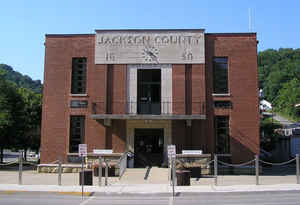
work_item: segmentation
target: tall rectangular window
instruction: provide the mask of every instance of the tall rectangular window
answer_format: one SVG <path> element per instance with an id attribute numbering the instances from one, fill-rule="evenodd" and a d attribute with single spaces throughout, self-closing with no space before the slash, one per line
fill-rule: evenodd
<path id="1" fill-rule="evenodd" d="M 214 57 L 213 62 L 213 93 L 216 94 L 226 94 L 229 92 L 228 79 L 228 58 L 226 57 Z"/>
<path id="2" fill-rule="evenodd" d="M 215 124 L 216 132 L 215 130 L 216 138 L 216 153 L 219 154 L 229 154 L 230 152 L 230 144 L 229 125 L 229 117 L 227 116 L 216 116 L 215 119 Z"/>
<path id="3" fill-rule="evenodd" d="M 86 66 L 87 62 L 86 58 L 73 58 L 72 61 L 72 76 L 71 93 L 74 94 L 85 94 L 86 92 Z"/>
<path id="4" fill-rule="evenodd" d="M 71 116 L 70 119 L 70 128 L 69 147 L 69 151 L 70 153 L 74 153 L 78 152 L 78 144 L 80 144 L 84 143 L 85 129 L 85 116 Z"/>

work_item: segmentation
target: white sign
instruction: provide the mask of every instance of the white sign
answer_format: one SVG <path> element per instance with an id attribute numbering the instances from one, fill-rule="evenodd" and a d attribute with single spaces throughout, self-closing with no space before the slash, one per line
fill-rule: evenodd
<path id="1" fill-rule="evenodd" d="M 78 152 L 79 156 L 85 156 L 83 157 L 87 156 L 87 144 L 79 144 L 78 148 Z"/>
<path id="2" fill-rule="evenodd" d="M 182 150 L 182 154 L 193 155 L 201 155 L 202 154 L 202 150 Z"/>
<path id="3" fill-rule="evenodd" d="M 205 50 L 204 46 L 205 38 L 203 29 L 191 29 L 189 30 L 180 29 L 176 30 L 96 30 L 95 55 L 95 64 L 205 64 Z"/>
<path id="4" fill-rule="evenodd" d="M 175 158 L 176 156 L 176 146 L 174 145 L 168 145 L 168 157 L 171 158 Z"/>
<path id="5" fill-rule="evenodd" d="M 95 154 L 112 154 L 113 152 L 113 150 L 109 149 L 94 149 L 93 152 Z"/>

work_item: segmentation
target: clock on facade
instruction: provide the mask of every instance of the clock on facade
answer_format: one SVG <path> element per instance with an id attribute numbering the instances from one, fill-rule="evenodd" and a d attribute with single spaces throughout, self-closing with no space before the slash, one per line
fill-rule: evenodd
<path id="1" fill-rule="evenodd" d="M 153 46 L 146 46 L 142 51 L 142 56 L 146 63 L 147 62 L 153 62 L 158 63 L 158 61 L 159 49 Z"/>

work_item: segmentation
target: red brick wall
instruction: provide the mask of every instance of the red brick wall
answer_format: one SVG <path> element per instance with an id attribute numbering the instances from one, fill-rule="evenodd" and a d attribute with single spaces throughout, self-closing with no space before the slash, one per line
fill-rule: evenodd
<path id="1" fill-rule="evenodd" d="M 209 61 L 206 62 L 212 70 L 212 56 L 228 57 L 229 77 L 229 84 L 230 96 L 214 96 L 212 100 L 230 100 L 233 105 L 233 110 L 215 110 L 215 115 L 229 115 L 230 119 L 230 146 L 232 156 L 234 162 L 244 161 L 249 159 L 253 159 L 253 155 L 259 153 L 259 130 L 258 95 L 258 82 L 257 59 L 257 42 L 255 34 L 237 34 L 233 35 L 225 34 L 206 34 L 206 45 L 210 45 L 206 51 L 206 55 L 209 56 Z"/>
<path id="2" fill-rule="evenodd" d="M 192 99 L 191 105 L 192 107 L 192 114 L 205 114 L 204 110 L 202 106 L 202 103 L 205 103 L 206 99 L 206 94 L 205 75 L 205 64 L 193 64 L 192 67 L 191 83 Z"/>
<path id="3" fill-rule="evenodd" d="M 172 88 L 173 104 L 172 109 L 173 114 L 185 114 L 186 108 L 185 101 L 186 97 L 185 92 L 185 65 L 181 64 L 175 64 L 173 65 L 172 66 Z"/>
<path id="4" fill-rule="evenodd" d="M 45 44 L 46 50 L 44 76 L 43 101 L 42 128 L 41 151 L 41 163 L 48 163 L 57 160 L 59 155 L 63 156 L 63 160 L 66 161 L 69 148 L 69 137 L 70 115 L 85 115 L 86 119 L 85 124 L 85 141 L 88 145 L 88 151 L 90 152 L 95 148 L 104 148 L 106 131 L 105 127 L 100 123 L 90 118 L 90 114 L 92 110 L 92 102 L 105 102 L 106 98 L 106 65 L 94 65 L 95 35 L 47 35 Z M 87 96 L 71 96 L 71 84 L 72 62 L 72 57 L 87 57 Z M 88 100 L 88 109 L 69 108 L 70 99 Z"/>
<path id="5" fill-rule="evenodd" d="M 112 112 L 115 114 L 125 114 L 126 108 L 126 98 L 127 94 L 126 90 L 127 82 L 127 71 L 126 65 L 115 65 L 113 66 L 112 83 L 112 101 L 113 103 L 112 108 Z"/>

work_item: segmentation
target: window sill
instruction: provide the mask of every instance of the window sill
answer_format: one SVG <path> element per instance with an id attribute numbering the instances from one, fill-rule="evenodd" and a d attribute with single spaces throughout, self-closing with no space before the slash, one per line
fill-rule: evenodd
<path id="1" fill-rule="evenodd" d="M 217 97 L 229 97 L 232 95 L 229 93 L 219 94 L 213 93 L 212 96 Z"/>
<path id="2" fill-rule="evenodd" d="M 86 94 L 70 94 L 71 97 L 88 97 L 88 95 Z"/>

